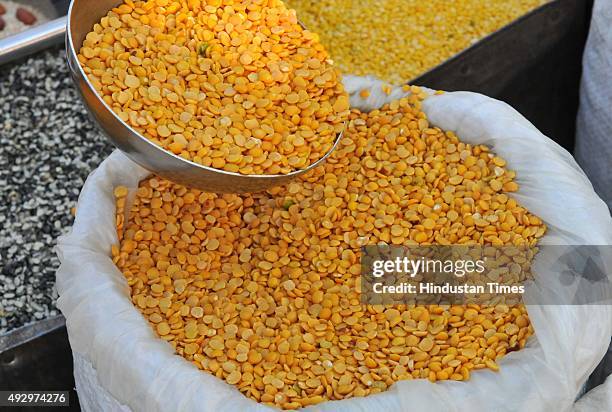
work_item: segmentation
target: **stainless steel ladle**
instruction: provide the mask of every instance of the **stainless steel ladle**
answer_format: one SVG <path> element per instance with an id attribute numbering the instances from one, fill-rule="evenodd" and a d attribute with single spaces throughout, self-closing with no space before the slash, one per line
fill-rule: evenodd
<path id="1" fill-rule="evenodd" d="M 262 191 L 268 188 L 285 184 L 322 164 L 337 146 L 343 133 L 338 134 L 332 147 L 321 159 L 304 169 L 296 170 L 286 175 L 245 175 L 204 166 L 182 158 L 167 151 L 145 137 L 120 118 L 103 100 L 97 92 L 78 61 L 78 53 L 87 34 L 92 30 L 93 26 L 113 8 L 124 3 L 120 0 L 72 0 L 68 14 L 66 36 L 66 48 L 68 64 L 73 78 L 86 106 L 94 119 L 112 143 L 134 161 L 155 174 L 172 181 L 190 187 L 211 192 L 233 193 Z"/>

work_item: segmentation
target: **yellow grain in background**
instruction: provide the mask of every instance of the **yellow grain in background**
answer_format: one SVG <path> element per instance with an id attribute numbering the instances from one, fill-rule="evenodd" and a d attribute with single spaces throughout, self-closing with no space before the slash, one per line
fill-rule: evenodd
<path id="1" fill-rule="evenodd" d="M 289 6 L 296 9 L 298 17 L 308 29 L 319 33 L 322 41 L 340 69 L 345 73 L 361 75 L 373 74 L 384 80 L 397 84 L 405 83 L 446 60 L 484 37 L 508 24 L 546 2 L 546 0 L 375 0 L 286 0 Z"/>

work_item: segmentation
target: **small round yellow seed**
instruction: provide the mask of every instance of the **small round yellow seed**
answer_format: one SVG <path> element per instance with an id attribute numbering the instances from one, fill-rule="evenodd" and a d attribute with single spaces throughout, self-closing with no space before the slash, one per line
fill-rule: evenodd
<path id="1" fill-rule="evenodd" d="M 475 369 L 500 369 L 496 361 L 509 352 L 522 349 L 534 331 L 524 305 L 402 305 L 360 305 L 360 246 L 384 242 L 398 244 L 426 243 L 535 244 L 545 231 L 544 223 L 506 193 L 503 186 L 514 190 L 514 174 L 508 170 L 494 178 L 502 186 L 498 192 L 490 182 L 499 162 L 486 146 L 465 145 L 454 134 L 424 125 L 418 89 L 414 95 L 367 114 L 352 110 L 349 125 L 337 150 L 320 169 L 285 186 L 261 193 L 237 195 L 205 193 L 153 177 L 142 180 L 129 211 L 125 209 L 125 190 L 116 187 L 118 244 L 111 252 L 114 260 L 126 277 L 134 303 L 161 338 L 172 343 L 177 352 L 203 370 L 234 384 L 241 392 L 255 400 L 285 408 L 295 408 L 328 400 L 379 393 L 399 379 L 468 380 Z M 178 144 L 189 137 L 174 123 L 167 125 Z M 463 177 L 456 185 L 449 181 L 453 176 Z M 298 134 L 308 140 L 308 132 Z"/>

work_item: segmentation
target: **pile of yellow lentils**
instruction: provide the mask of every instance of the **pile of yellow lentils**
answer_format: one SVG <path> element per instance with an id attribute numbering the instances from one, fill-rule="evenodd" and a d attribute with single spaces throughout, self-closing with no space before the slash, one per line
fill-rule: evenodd
<path id="1" fill-rule="evenodd" d="M 306 167 L 320 159 L 330 150 L 348 115 L 349 103 L 338 72 L 315 34 L 301 27 L 293 10 L 288 10 L 281 0 L 156 0 L 138 1 L 126 0 L 100 20 L 86 37 L 78 57 L 87 76 L 103 99 L 121 119 L 158 145 L 184 158 L 206 166 L 244 174 L 284 174 Z"/>
<path id="2" fill-rule="evenodd" d="M 515 173 L 507 169 L 505 161 L 491 153 L 487 147 L 461 143 L 454 134 L 431 126 L 420 108 L 425 93 L 413 86 L 410 95 L 367 114 L 352 109 L 348 126 L 339 146 L 326 163 L 291 184 L 255 194 L 213 194 L 190 189 L 153 176 L 141 182 L 131 207 L 126 206 L 127 187 L 116 187 L 118 244 L 112 248 L 112 258 L 128 280 L 132 300 L 158 334 L 175 348 L 176 352 L 200 368 L 226 381 L 254 400 L 287 409 L 384 391 L 399 379 L 468 380 L 472 371 L 484 368 L 499 370 L 496 361 L 507 353 L 522 348 L 533 331 L 524 305 L 394 306 L 361 305 L 360 298 L 360 246 L 371 244 L 481 244 L 534 245 L 545 232 L 544 224 L 507 194 L 516 191 Z"/>
<path id="3" fill-rule="evenodd" d="M 287 0 L 288 5 L 296 10 L 299 18 L 307 27 L 321 35 L 321 40 L 342 72 L 359 75 L 372 74 L 394 84 L 403 84 L 443 62 L 480 39 L 497 30 L 549 0 L 464 0 L 458 1 L 438 0 Z"/>

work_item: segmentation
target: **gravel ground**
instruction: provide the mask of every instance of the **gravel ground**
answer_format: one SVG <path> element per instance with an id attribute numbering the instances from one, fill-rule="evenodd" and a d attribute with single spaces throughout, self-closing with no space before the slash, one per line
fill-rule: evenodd
<path id="1" fill-rule="evenodd" d="M 54 251 L 57 237 L 67 231 L 73 220 L 71 210 L 75 205 L 81 188 L 87 176 L 111 151 L 111 147 L 96 129 L 79 99 L 68 73 L 63 50 L 52 50 L 37 55 L 18 65 L 0 68 L 0 334 L 33 321 L 46 318 L 59 313 L 55 306 L 54 275 L 59 263 Z"/>

